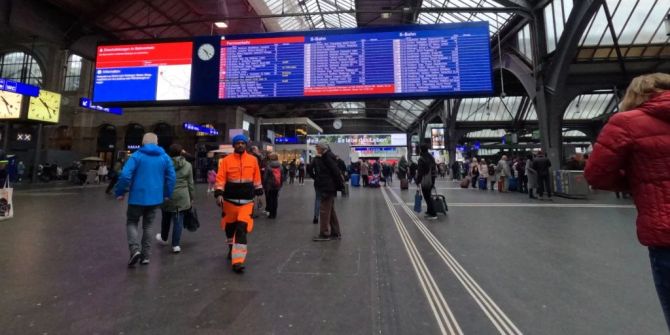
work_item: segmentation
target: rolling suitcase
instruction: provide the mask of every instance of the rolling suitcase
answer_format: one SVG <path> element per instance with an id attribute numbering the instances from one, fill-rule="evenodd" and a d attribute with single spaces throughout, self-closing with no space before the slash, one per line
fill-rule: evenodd
<path id="1" fill-rule="evenodd" d="M 378 175 L 371 175 L 373 176 L 369 176 L 369 187 L 375 188 L 380 187 L 380 176 Z"/>
<path id="2" fill-rule="evenodd" d="M 463 188 L 468 188 L 470 186 L 471 182 L 471 178 L 469 176 L 464 178 L 463 179 L 460 184 L 460 187 Z"/>
<path id="3" fill-rule="evenodd" d="M 482 190 L 487 190 L 487 179 L 485 178 L 479 178 L 479 188 Z"/>
<path id="4" fill-rule="evenodd" d="M 408 179 L 401 179 L 400 184 L 401 191 L 402 190 L 407 190 L 409 187 L 409 183 Z"/>
<path id="5" fill-rule="evenodd" d="M 509 179 L 508 177 L 508 184 L 509 182 L 508 189 L 510 191 L 517 191 L 518 185 L 518 179 L 514 177 L 510 177 Z"/>
<path id="6" fill-rule="evenodd" d="M 431 200 L 433 204 L 433 207 L 436 213 L 442 213 L 446 215 L 447 215 L 448 207 L 446 202 L 446 198 L 442 195 L 438 194 L 432 194 L 431 196 Z"/>
<path id="7" fill-rule="evenodd" d="M 360 185 L 360 175 L 358 174 L 351 174 L 350 183 L 351 181 L 351 186 L 355 187 L 359 187 Z"/>

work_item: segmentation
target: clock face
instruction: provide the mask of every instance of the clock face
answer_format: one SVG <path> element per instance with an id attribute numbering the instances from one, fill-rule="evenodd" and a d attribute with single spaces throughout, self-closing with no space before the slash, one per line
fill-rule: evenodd
<path id="1" fill-rule="evenodd" d="M 3 91 L 0 91 L 0 119 L 16 119 L 20 117 L 22 99 L 22 95 L 15 93 Z"/>
<path id="2" fill-rule="evenodd" d="M 335 119 L 333 123 L 333 127 L 336 129 L 341 129 L 342 127 L 342 121 L 339 119 Z"/>
<path id="3" fill-rule="evenodd" d="M 40 90 L 40 93 L 38 97 L 31 97 L 30 100 L 28 112 L 28 119 L 53 123 L 58 123 L 61 103 L 61 96 L 60 94 L 44 90 Z"/>
<path id="4" fill-rule="evenodd" d="M 206 43 L 207 44 L 202 44 L 199 48 L 197 53 L 199 58 L 204 61 L 206 61 L 210 60 L 214 56 L 215 52 L 214 46 L 210 44 Z"/>

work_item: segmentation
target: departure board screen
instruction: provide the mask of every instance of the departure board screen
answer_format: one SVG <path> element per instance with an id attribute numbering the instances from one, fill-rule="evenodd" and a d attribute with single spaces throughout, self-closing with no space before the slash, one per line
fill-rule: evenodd
<path id="1" fill-rule="evenodd" d="M 222 39 L 220 43 L 220 76 L 218 94 L 219 99 L 251 99 L 383 95 L 403 94 L 422 95 L 486 92 L 492 91 L 488 24 L 478 24 L 451 28 L 422 30 L 412 29 L 389 32 L 376 32 L 314 35 L 318 34 L 275 37 L 231 39 Z"/>
<path id="2" fill-rule="evenodd" d="M 400 99 L 454 96 L 480 96 L 493 94 L 489 27 L 487 22 L 470 22 L 466 23 L 429 25 L 412 25 L 355 29 L 196 37 L 188 41 L 99 46 L 93 97 L 95 103 L 125 106 L 168 103 L 198 105 L 292 101 L 301 100 L 358 100 L 376 98 Z"/>

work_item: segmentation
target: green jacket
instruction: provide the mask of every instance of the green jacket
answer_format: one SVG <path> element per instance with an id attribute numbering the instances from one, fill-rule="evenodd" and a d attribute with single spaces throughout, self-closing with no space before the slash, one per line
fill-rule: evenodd
<path id="1" fill-rule="evenodd" d="M 191 201 L 194 197 L 194 193 L 195 191 L 191 164 L 184 159 L 186 158 L 179 156 L 172 158 L 176 176 L 176 183 L 171 199 L 163 203 L 162 208 L 165 211 L 172 212 L 183 211 L 191 208 Z"/>

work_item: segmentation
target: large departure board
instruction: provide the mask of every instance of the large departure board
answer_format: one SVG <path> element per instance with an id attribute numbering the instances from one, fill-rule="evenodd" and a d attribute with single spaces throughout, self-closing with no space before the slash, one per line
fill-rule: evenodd
<path id="1" fill-rule="evenodd" d="M 134 55 L 128 67 L 106 55 L 111 46 L 99 46 L 94 89 L 94 102 L 104 103 L 113 102 L 122 105 L 134 102 L 159 102 L 163 100 L 179 100 L 191 105 L 306 100 L 338 100 L 380 98 L 398 99 L 488 95 L 493 92 L 489 29 L 487 22 L 430 25 L 414 25 L 359 29 L 197 37 L 189 41 L 166 43 L 142 44 L 143 48 L 153 45 L 174 47 L 177 64 L 165 63 L 173 58 L 162 59 L 164 65 L 156 67 L 160 60 L 148 59 L 145 64 L 141 56 Z M 168 79 L 161 78 L 163 67 L 181 65 L 173 69 L 168 67 Z M 126 84 L 136 89 L 122 89 Z M 141 89 L 136 87 L 143 80 Z"/>

